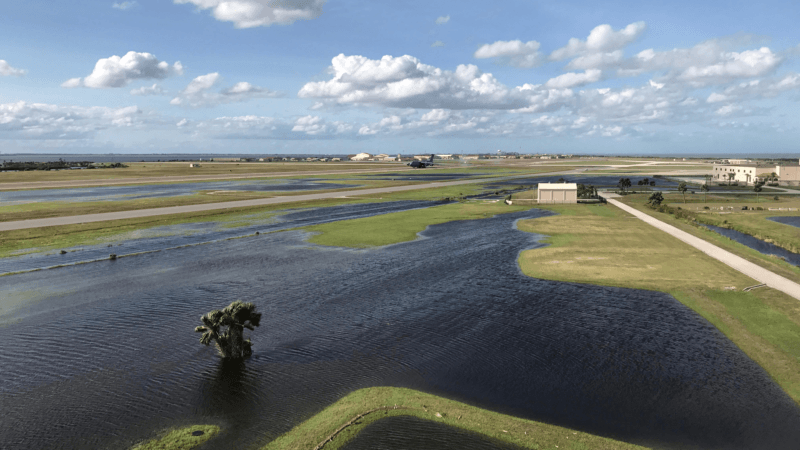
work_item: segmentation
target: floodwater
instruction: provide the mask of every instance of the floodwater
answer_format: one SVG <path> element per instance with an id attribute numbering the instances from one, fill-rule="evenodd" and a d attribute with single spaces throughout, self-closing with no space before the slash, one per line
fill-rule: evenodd
<path id="1" fill-rule="evenodd" d="M 428 227 L 419 240 L 370 250 L 352 250 L 309 245 L 303 231 L 285 231 L 119 259 L 0 277 L 5 302 L 19 301 L 20 306 L 2 317 L 0 361 L 0 448 L 28 449 L 123 448 L 163 427 L 215 422 L 227 431 L 207 448 L 245 448 L 272 440 L 351 391 L 368 386 L 397 386 L 417 389 L 494 410 L 661 448 L 746 449 L 795 449 L 800 441 L 800 409 L 759 367 L 709 323 L 665 293 L 532 279 L 521 274 L 516 262 L 520 250 L 537 247 L 540 236 L 516 230 L 515 220 L 546 216 L 548 212 L 534 210 L 479 220 L 460 221 Z M 212 348 L 202 346 L 193 330 L 202 314 L 236 300 L 253 301 L 264 314 L 260 328 L 248 333 L 254 344 L 254 356 L 242 365 L 221 363 Z"/>
<path id="2" fill-rule="evenodd" d="M 785 216 L 781 217 L 769 217 L 768 220 L 769 220 L 783 224 L 792 226 L 800 228 L 800 216 Z"/>
<path id="3" fill-rule="evenodd" d="M 342 450 L 399 450 L 403 449 L 424 450 L 512 450 L 521 448 L 453 427 L 409 416 L 398 416 L 382 419 L 367 426 L 352 440 L 342 447 Z"/>
<path id="4" fill-rule="evenodd" d="M 275 211 L 275 215 L 257 215 L 241 217 L 241 221 L 253 224 L 239 226 L 235 223 L 199 222 L 148 228 L 106 238 L 103 243 L 29 253 L 11 257 L 0 258 L 0 275 L 10 273 L 27 271 L 108 259 L 112 253 L 120 257 L 146 252 L 151 252 L 239 237 L 257 233 L 272 232 L 342 220 L 346 220 L 428 207 L 448 203 L 441 201 L 396 201 L 336 206 L 325 208 Z"/>
<path id="5" fill-rule="evenodd" d="M 775 245 L 741 232 L 735 230 L 704 224 L 703 226 L 707 228 L 757 251 L 765 255 L 770 255 L 778 257 L 791 264 L 800 267 L 800 254 L 792 252 Z"/>
<path id="6" fill-rule="evenodd" d="M 119 201 L 139 199 L 192 195 L 201 191 L 248 191 L 267 192 L 322 190 L 359 187 L 355 184 L 344 184 L 324 182 L 324 180 L 300 179 L 289 180 L 254 180 L 232 181 L 202 182 L 166 184 L 152 184 L 125 186 L 105 186 L 81 188 L 49 189 L 43 189 L 0 192 L 0 206 L 15 204 L 58 201 L 71 202 L 107 201 Z"/>

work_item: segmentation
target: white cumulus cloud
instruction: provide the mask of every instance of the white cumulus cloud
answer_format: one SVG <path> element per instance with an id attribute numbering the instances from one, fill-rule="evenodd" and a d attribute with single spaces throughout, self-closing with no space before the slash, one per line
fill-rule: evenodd
<path id="1" fill-rule="evenodd" d="M 157 84 L 153 84 L 152 86 L 144 86 L 137 89 L 130 90 L 131 95 L 143 96 L 158 95 L 163 95 L 167 93 Z"/>
<path id="2" fill-rule="evenodd" d="M 5 60 L 0 59 L 0 76 L 23 76 L 26 72 L 25 70 L 19 69 L 13 67 Z"/>
<path id="3" fill-rule="evenodd" d="M 589 54 L 607 52 L 612 52 L 620 49 L 635 41 L 644 31 L 646 27 L 645 22 L 635 22 L 618 31 L 614 31 L 612 27 L 607 24 L 599 25 L 592 30 L 586 40 L 582 40 L 575 38 L 571 38 L 566 46 L 555 50 L 551 55 L 551 59 L 556 60 L 561 60 L 585 54 Z"/>
<path id="4" fill-rule="evenodd" d="M 131 51 L 121 57 L 116 55 L 98 60 L 92 73 L 84 78 L 73 78 L 63 83 L 62 87 L 72 87 L 83 86 L 91 88 L 111 88 L 127 86 L 132 81 L 140 79 L 162 79 L 172 75 L 180 75 L 184 72 L 180 62 L 176 62 L 170 66 L 167 62 L 159 61 L 153 54 Z"/>
<path id="5" fill-rule="evenodd" d="M 574 73 L 572 72 L 563 74 L 549 80 L 545 84 L 545 88 L 562 89 L 575 87 L 599 81 L 602 76 L 602 71 L 598 69 L 591 69 L 581 73 Z"/>
<path id="6" fill-rule="evenodd" d="M 435 23 L 438 25 L 440 25 L 448 23 L 450 19 L 450 16 L 448 15 L 446 16 L 441 16 L 436 19 Z"/>
<path id="7" fill-rule="evenodd" d="M 406 55 L 398 57 L 386 56 L 379 60 L 372 60 L 362 56 L 347 56 L 341 54 L 333 58 L 330 70 L 332 77 L 329 81 L 311 82 L 303 86 L 297 95 L 302 98 L 316 98 L 339 104 L 367 104 L 405 108 L 442 109 L 515 109 L 529 107 L 534 96 L 540 94 L 529 87 L 509 88 L 500 83 L 490 74 L 481 72 L 475 65 L 459 65 L 455 71 L 448 71 L 424 64 L 414 57 Z"/>
<path id="8" fill-rule="evenodd" d="M 97 131 L 113 127 L 125 127 L 135 125 L 140 121 L 141 111 L 135 106 L 119 108 L 66 106 L 49 104 L 20 102 L 0 104 L 0 139 L 35 139 L 50 140 L 81 139 L 90 137 Z"/>
<path id="9" fill-rule="evenodd" d="M 123 10 L 127 10 L 134 7 L 138 5 L 139 4 L 135 1 L 125 1 L 121 2 L 116 2 L 112 4 L 112 8 Z"/>
<path id="10" fill-rule="evenodd" d="M 280 93 L 256 86 L 246 82 L 239 82 L 228 88 L 223 89 L 218 92 L 212 92 L 211 89 L 219 83 L 222 78 L 219 73 L 216 72 L 196 77 L 175 97 L 169 103 L 176 105 L 194 107 L 209 107 L 224 103 L 243 102 L 254 98 L 277 97 L 281 96 Z"/>
<path id="11" fill-rule="evenodd" d="M 497 41 L 491 44 L 485 44 L 476 51 L 473 56 L 478 59 L 495 58 L 498 63 L 511 65 L 518 67 L 533 67 L 543 63 L 543 56 L 539 51 L 540 43 L 536 41 L 523 42 L 519 40 L 511 41 Z"/>
<path id="12" fill-rule="evenodd" d="M 221 21 L 233 22 L 237 28 L 247 28 L 277 24 L 286 25 L 291 24 L 298 20 L 311 20 L 320 16 L 326 0 L 173 0 L 178 4 L 192 3 L 200 10 L 210 9 L 214 18 Z"/>

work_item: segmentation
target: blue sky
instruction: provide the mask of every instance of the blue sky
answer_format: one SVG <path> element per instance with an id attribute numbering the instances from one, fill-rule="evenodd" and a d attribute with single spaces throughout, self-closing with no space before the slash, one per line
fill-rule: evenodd
<path id="1" fill-rule="evenodd" d="M 345 0 L 79 0 L 72 2 L 5 2 L 0 12 L 0 152 L 114 153 L 211 152 L 250 153 L 467 153 L 498 150 L 587 154 L 796 153 L 800 127 L 800 66 L 800 33 L 795 25 L 800 6 L 793 2 L 635 2 L 437 1 L 360 2 Z"/>

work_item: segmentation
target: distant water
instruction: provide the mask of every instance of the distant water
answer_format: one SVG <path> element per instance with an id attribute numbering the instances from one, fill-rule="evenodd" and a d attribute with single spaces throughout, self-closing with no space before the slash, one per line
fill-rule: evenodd
<path id="1" fill-rule="evenodd" d="M 214 158 L 242 158 L 293 157 L 297 158 L 318 157 L 338 157 L 342 158 L 348 156 L 344 154 L 283 154 L 279 155 L 261 154 L 10 154 L 0 153 L 0 160 L 24 162 L 41 162 L 56 161 L 60 159 L 71 162 L 82 161 L 101 162 L 105 163 L 116 162 L 138 162 L 143 161 L 147 162 L 166 161 L 196 161 L 200 159 L 205 161 Z"/>

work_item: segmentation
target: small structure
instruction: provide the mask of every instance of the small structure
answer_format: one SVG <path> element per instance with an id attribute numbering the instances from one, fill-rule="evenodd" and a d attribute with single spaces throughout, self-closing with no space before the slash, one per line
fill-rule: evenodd
<path id="1" fill-rule="evenodd" d="M 563 203 L 577 203 L 577 183 L 539 183 L 538 188 L 538 203 L 550 204 Z"/>
<path id="2" fill-rule="evenodd" d="M 372 156 L 372 155 L 368 153 L 360 153 L 350 157 L 350 160 L 355 161 L 363 161 L 373 157 Z"/>
<path id="3" fill-rule="evenodd" d="M 189 166 L 191 168 L 200 167 L 200 164 L 196 163 L 190 163 Z"/>

